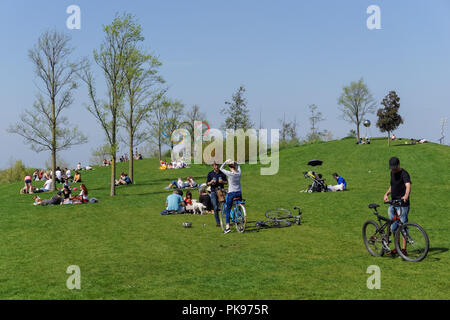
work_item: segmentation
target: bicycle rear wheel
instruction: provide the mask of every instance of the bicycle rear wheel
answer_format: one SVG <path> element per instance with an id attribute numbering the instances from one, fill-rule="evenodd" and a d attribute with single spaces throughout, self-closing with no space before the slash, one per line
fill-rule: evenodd
<path id="1" fill-rule="evenodd" d="M 372 256 L 381 256 L 384 254 L 384 250 L 382 241 L 385 236 L 378 230 L 379 226 L 374 220 L 369 220 L 364 223 L 362 230 L 362 235 L 364 243 L 367 249 Z"/>
<path id="2" fill-rule="evenodd" d="M 292 218 L 292 214 L 291 214 L 290 210 L 289 210 L 282 208 L 275 208 L 277 209 L 272 209 L 265 212 L 265 216 L 269 219 L 285 219 Z"/>
<path id="3" fill-rule="evenodd" d="M 234 207 L 235 213 L 234 211 L 235 225 L 238 232 L 242 233 L 245 231 L 246 225 L 246 213 L 245 208 L 242 204 L 238 204 Z"/>
<path id="4" fill-rule="evenodd" d="M 428 236 L 425 231 L 420 225 L 413 223 L 406 223 L 399 227 L 395 234 L 395 246 L 398 253 L 404 260 L 412 262 L 418 262 L 423 260 L 426 256 L 428 252 L 429 248 L 429 240 Z M 405 242 L 405 252 L 402 251 Z"/>
<path id="5" fill-rule="evenodd" d="M 290 221 L 277 219 L 272 219 L 274 220 L 266 221 L 265 224 L 266 226 L 272 228 L 279 228 L 288 227 L 292 224 Z"/>

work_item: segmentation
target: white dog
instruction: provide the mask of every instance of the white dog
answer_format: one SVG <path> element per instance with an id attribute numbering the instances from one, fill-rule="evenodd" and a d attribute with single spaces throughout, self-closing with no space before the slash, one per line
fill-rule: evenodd
<path id="1" fill-rule="evenodd" d="M 206 208 L 204 204 L 201 203 L 194 199 L 192 201 L 193 213 L 195 214 L 199 213 L 200 214 L 205 214 L 205 212 Z"/>

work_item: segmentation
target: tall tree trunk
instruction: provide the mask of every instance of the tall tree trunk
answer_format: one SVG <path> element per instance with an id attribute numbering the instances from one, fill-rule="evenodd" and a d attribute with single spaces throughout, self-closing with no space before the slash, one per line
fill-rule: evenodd
<path id="1" fill-rule="evenodd" d="M 115 196 L 115 185 L 116 167 L 116 155 L 114 151 L 112 156 L 111 171 L 111 185 L 110 196 Z"/>
<path id="2" fill-rule="evenodd" d="M 359 124 L 357 124 L 357 142 L 359 142 L 360 138 L 360 131 Z"/>
<path id="3" fill-rule="evenodd" d="M 391 139 L 390 131 L 388 131 L 388 147 L 390 147 L 390 143 Z"/>
<path id="4" fill-rule="evenodd" d="M 56 139 L 56 118 L 55 103 L 55 99 L 56 98 L 52 97 L 52 126 L 52 146 L 51 150 L 52 166 L 52 183 L 50 188 L 51 192 L 56 190 Z"/>
<path id="5" fill-rule="evenodd" d="M 51 152 L 52 170 L 52 178 L 51 191 L 55 191 L 56 189 L 56 179 L 55 181 L 56 175 L 56 152 L 55 147 L 53 144 Z"/>
<path id="6" fill-rule="evenodd" d="M 116 163 L 116 145 L 117 147 L 116 138 L 116 114 L 114 111 L 113 115 L 112 124 L 112 157 L 111 178 L 111 187 L 110 196 L 115 196 L 116 192 L 115 193 Z"/>
<path id="7" fill-rule="evenodd" d="M 159 161 L 161 161 L 161 138 L 159 134 L 158 139 L 158 143 L 159 157 Z"/>
<path id="8" fill-rule="evenodd" d="M 133 146 L 134 148 L 133 141 L 133 136 L 130 132 L 129 141 L 129 156 L 130 154 L 129 163 L 129 177 L 130 177 L 133 184 L 135 184 L 134 173 L 134 161 Z"/>

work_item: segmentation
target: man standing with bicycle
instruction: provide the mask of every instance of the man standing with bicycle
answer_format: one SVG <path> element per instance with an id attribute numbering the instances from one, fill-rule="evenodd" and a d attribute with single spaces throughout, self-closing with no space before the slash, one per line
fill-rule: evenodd
<path id="1" fill-rule="evenodd" d="M 211 187 L 211 191 L 210 196 L 212 205 L 214 209 L 214 214 L 216 222 L 217 227 L 221 226 L 219 218 L 219 214 L 220 206 L 219 198 L 217 193 L 222 189 L 227 182 L 227 178 L 225 174 L 220 171 L 218 164 L 214 161 L 212 165 L 213 170 L 208 173 L 206 184 Z"/>
<path id="2" fill-rule="evenodd" d="M 391 171 L 390 186 L 384 196 L 384 200 L 385 202 L 389 201 L 389 195 L 391 195 L 392 200 L 401 200 L 401 206 L 396 206 L 390 205 L 388 210 L 389 218 L 392 220 L 395 216 L 397 211 L 401 221 L 404 223 L 408 222 L 408 216 L 410 208 L 410 203 L 409 199 L 411 191 L 411 182 L 409 173 L 405 170 L 400 167 L 400 160 L 396 157 L 392 157 L 389 161 L 389 167 Z M 396 220 L 391 227 L 392 232 L 395 232 L 398 226 L 398 222 Z M 406 242 L 403 238 L 402 252 L 406 255 Z M 392 253 L 395 254 L 397 250 L 393 249 Z"/>

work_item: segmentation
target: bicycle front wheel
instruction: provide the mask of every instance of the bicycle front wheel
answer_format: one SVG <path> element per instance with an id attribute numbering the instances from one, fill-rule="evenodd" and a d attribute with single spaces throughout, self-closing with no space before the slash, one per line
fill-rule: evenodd
<path id="1" fill-rule="evenodd" d="M 383 243 L 382 243 L 384 235 L 380 232 L 378 224 L 372 220 L 367 220 L 363 226 L 362 233 L 363 240 L 366 247 L 369 252 L 372 256 L 381 256 L 384 254 Z"/>
<path id="2" fill-rule="evenodd" d="M 238 232 L 242 233 L 245 231 L 246 225 L 246 214 L 245 207 L 241 204 L 239 204 L 234 207 L 235 212 L 234 213 L 235 221 L 235 225 Z"/>
<path id="3" fill-rule="evenodd" d="M 398 253 L 404 260 L 412 262 L 418 262 L 423 260 L 426 256 L 428 252 L 429 248 L 429 240 L 428 236 L 425 231 L 420 225 L 413 223 L 406 223 L 399 227 L 395 234 L 395 246 Z"/>

